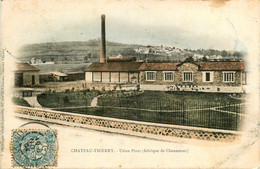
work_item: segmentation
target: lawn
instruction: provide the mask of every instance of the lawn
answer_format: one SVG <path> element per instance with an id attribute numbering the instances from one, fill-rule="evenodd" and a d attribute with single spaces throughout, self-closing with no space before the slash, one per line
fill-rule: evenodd
<path id="1" fill-rule="evenodd" d="M 181 112 L 158 112 L 154 111 L 154 112 L 143 110 L 136 110 L 128 109 L 114 108 L 92 107 L 87 108 L 69 109 L 58 109 L 61 111 L 76 113 L 81 114 L 91 115 L 115 118 L 122 119 L 140 121 L 157 123 L 170 124 L 201 127 L 230 130 L 238 130 L 237 124 L 240 124 L 242 120 L 241 116 L 238 116 L 234 114 L 222 113 L 223 112 L 205 110 L 201 111 Z"/>
<path id="2" fill-rule="evenodd" d="M 143 94 L 130 97 L 124 97 L 120 98 L 116 97 L 110 98 L 105 97 L 99 99 L 98 105 L 102 106 L 121 107 L 131 107 L 143 109 L 167 110 L 191 109 L 200 108 L 211 107 L 215 107 L 223 105 L 230 105 L 239 104 L 243 101 L 234 99 L 229 96 L 231 94 L 213 93 L 201 93 L 189 92 L 181 93 L 171 92 L 149 91 L 145 91 Z M 226 107 L 226 106 L 221 109 L 224 110 L 231 107 Z"/>
<path id="3" fill-rule="evenodd" d="M 199 102 L 205 102 L 209 103 L 220 102 L 241 102 L 228 96 L 231 94 L 217 93 L 202 93 L 196 92 L 170 92 L 152 91 L 144 91 L 144 92 L 142 95 L 134 96 L 133 99 L 148 100 L 158 100 L 156 99 L 171 101 L 183 101 L 183 100 L 187 102 L 191 101 L 194 102 L 194 101 Z"/>
<path id="4" fill-rule="evenodd" d="M 12 102 L 16 105 L 22 106 L 31 107 L 27 101 L 21 98 L 16 97 L 12 97 Z"/>
<path id="5" fill-rule="evenodd" d="M 38 102 L 44 107 L 54 108 L 69 107 L 89 106 L 91 103 L 92 99 L 100 93 L 99 91 L 86 91 L 88 90 L 82 91 L 76 91 L 68 90 L 64 92 L 48 92 L 38 95 L 37 98 Z"/>
<path id="6" fill-rule="evenodd" d="M 142 94 L 129 97 L 109 97 L 99 98 L 98 105 L 101 107 L 93 107 L 73 109 L 60 109 L 58 110 L 82 114 L 94 115 L 99 116 L 140 121 L 168 124 L 172 124 L 201 127 L 221 129 L 232 130 L 238 130 L 238 124 L 241 123 L 242 119 L 239 113 L 243 113 L 244 109 L 239 104 L 240 100 L 233 99 L 227 94 L 205 93 L 176 93 L 158 92 L 146 91 Z"/>

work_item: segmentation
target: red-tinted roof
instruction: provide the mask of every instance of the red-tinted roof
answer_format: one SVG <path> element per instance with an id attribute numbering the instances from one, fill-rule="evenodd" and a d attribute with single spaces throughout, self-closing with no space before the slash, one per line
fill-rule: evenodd
<path id="1" fill-rule="evenodd" d="M 180 62 L 176 62 L 172 63 L 173 62 L 169 62 L 167 63 L 143 63 L 139 69 L 140 71 L 149 70 L 175 70 L 177 69 L 177 65 L 181 63 Z"/>
<path id="2" fill-rule="evenodd" d="M 244 62 L 195 62 L 200 65 L 199 71 L 200 70 L 245 70 Z"/>
<path id="3" fill-rule="evenodd" d="M 199 70 L 237 70 L 243 70 L 245 69 L 244 64 L 244 62 L 195 62 L 193 63 L 199 66 Z M 181 66 L 183 62 L 170 62 L 168 63 L 143 63 L 139 69 L 140 71 L 149 70 L 177 70 L 177 67 Z M 187 63 L 189 63 L 188 61 Z"/>
<path id="4" fill-rule="evenodd" d="M 109 58 L 108 57 L 107 62 L 129 62 L 134 61 L 134 58 L 126 57 L 128 58 Z"/>
<path id="5" fill-rule="evenodd" d="M 107 62 L 105 63 L 92 63 L 88 68 L 87 66 L 86 71 L 98 71 L 109 72 L 107 71 L 116 72 L 137 72 L 139 71 L 139 67 L 143 64 L 139 62 Z"/>
<path id="6" fill-rule="evenodd" d="M 36 68 L 36 67 L 31 65 L 27 63 L 16 63 L 16 69 L 17 67 L 16 71 L 38 71 L 41 69 Z"/>
<path id="7" fill-rule="evenodd" d="M 168 71 L 173 70 L 177 70 L 177 66 L 178 67 L 182 65 L 181 63 L 183 62 L 172 62 L 160 63 L 158 62 L 154 63 L 150 63 L 130 62 L 108 62 L 106 63 L 94 63 L 89 66 L 86 70 L 87 71 L 111 71 L 111 72 L 115 71 L 130 72 L 134 72 L 150 70 L 155 70 L 153 71 L 159 70 L 163 70 Z M 213 71 L 230 70 L 234 71 L 235 70 L 243 70 L 245 69 L 244 64 L 244 62 L 195 62 L 193 63 L 199 66 L 199 70 L 204 71 L 208 71 L 212 70 Z"/>

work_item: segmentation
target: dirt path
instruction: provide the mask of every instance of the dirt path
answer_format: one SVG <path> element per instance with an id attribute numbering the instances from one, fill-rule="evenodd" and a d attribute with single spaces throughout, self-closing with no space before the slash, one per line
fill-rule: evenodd
<path id="1" fill-rule="evenodd" d="M 95 97 L 94 97 L 92 101 L 91 102 L 90 108 L 91 107 L 97 107 L 98 99 L 98 98 L 102 96 L 103 95 L 99 95 Z"/>
<path id="2" fill-rule="evenodd" d="M 33 96 L 35 97 L 24 97 L 24 101 L 25 99 L 30 105 L 30 106 L 38 108 L 42 108 L 42 107 L 39 103 L 37 99 L 37 96 Z"/>

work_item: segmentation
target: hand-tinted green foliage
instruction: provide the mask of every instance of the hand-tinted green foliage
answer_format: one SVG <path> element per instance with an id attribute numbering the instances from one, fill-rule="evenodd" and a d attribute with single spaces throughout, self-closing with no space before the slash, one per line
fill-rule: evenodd
<path id="1" fill-rule="evenodd" d="M 22 106 L 31 107 L 27 101 L 21 98 L 16 97 L 12 97 L 12 102 L 16 105 Z"/>
<path id="2" fill-rule="evenodd" d="M 56 93 L 50 92 L 44 93 L 37 96 L 38 102 L 44 107 L 56 108 L 63 107 L 69 107 L 86 106 L 88 105 L 89 106 L 93 98 L 99 94 L 101 92 L 93 90 L 91 91 L 87 90 L 81 91 L 67 90 L 63 92 L 54 92 Z"/>

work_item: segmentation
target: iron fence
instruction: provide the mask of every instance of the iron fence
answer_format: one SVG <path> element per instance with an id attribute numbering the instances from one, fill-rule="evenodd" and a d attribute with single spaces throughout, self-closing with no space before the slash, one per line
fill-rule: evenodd
<path id="1" fill-rule="evenodd" d="M 244 103 L 226 102 L 202 102 L 179 100 L 165 100 L 153 99 L 145 100 L 141 99 L 117 98 L 99 98 L 98 105 L 101 109 L 98 115 L 112 117 L 122 119 L 134 120 L 167 124 L 173 124 L 180 125 L 201 127 L 218 129 L 231 130 L 240 130 L 240 125 L 242 122 L 245 115 L 245 107 Z"/>

